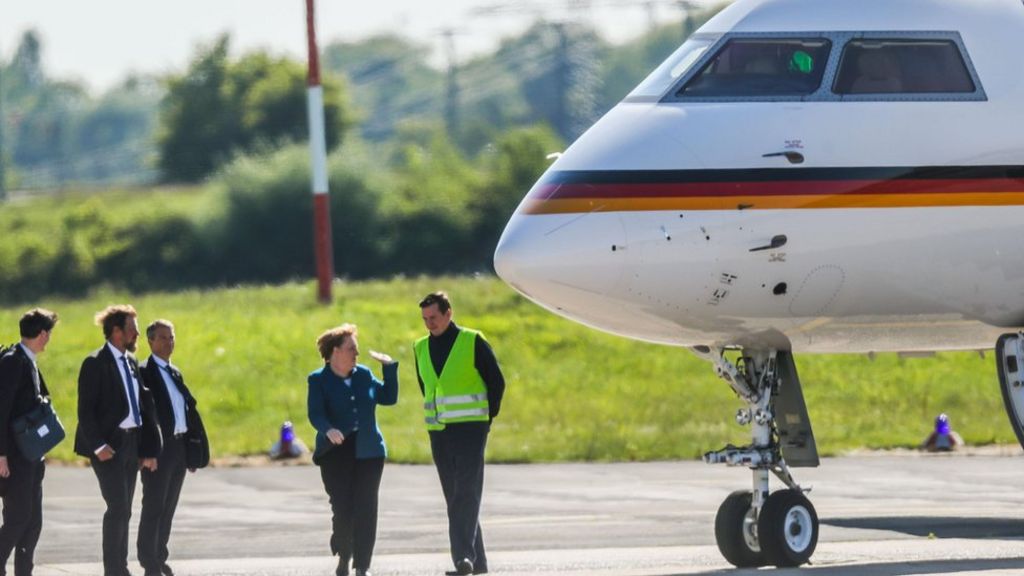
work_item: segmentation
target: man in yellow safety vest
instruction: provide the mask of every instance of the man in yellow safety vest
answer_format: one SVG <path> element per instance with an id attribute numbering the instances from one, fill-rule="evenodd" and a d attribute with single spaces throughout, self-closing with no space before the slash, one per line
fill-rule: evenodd
<path id="1" fill-rule="evenodd" d="M 488 568 L 479 520 L 484 474 L 484 454 L 491 421 L 498 415 L 505 386 L 504 379 L 492 349 L 480 332 L 457 326 L 452 320 L 451 302 L 445 292 L 433 292 L 420 301 L 423 322 L 430 333 L 414 343 L 417 374 L 424 397 L 425 421 L 429 434 L 433 459 L 438 472 L 447 506 L 451 554 L 456 569 L 447 575 L 485 574 Z"/>

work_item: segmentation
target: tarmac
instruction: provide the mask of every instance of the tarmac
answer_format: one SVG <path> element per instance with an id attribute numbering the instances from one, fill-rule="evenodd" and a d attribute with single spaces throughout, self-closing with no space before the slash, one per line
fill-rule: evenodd
<path id="1" fill-rule="evenodd" d="M 482 519 L 492 574 L 521 574 L 660 576 L 691 574 L 754 574 L 755 570 L 735 570 L 721 557 L 714 542 L 714 517 L 720 503 L 731 491 L 751 486 L 749 470 L 680 461 L 651 463 L 488 465 Z M 794 470 L 797 481 L 808 488 L 821 523 L 819 542 L 811 565 L 797 569 L 771 570 L 773 574 L 821 574 L 855 576 L 1024 574 L 1024 459 L 1018 446 L 956 454 L 872 453 L 825 459 L 819 468 Z M 317 468 L 311 465 L 211 467 L 188 476 L 174 525 L 169 563 L 178 576 L 247 575 L 289 576 L 332 575 L 336 560 L 329 555 L 330 511 Z M 451 569 L 443 498 L 432 466 L 387 464 L 381 489 L 378 538 L 372 569 L 375 576 L 440 575 Z M 101 574 L 100 529 L 104 507 L 94 475 L 89 468 L 50 465 L 44 484 L 44 527 L 36 558 L 36 576 Z M 143 574 L 133 557 L 141 490 L 139 486 L 132 523 L 130 566 L 136 576 Z"/>

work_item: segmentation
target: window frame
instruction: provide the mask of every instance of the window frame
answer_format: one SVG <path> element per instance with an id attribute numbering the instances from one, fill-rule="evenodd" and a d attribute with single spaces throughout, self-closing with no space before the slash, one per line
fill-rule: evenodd
<path id="1" fill-rule="evenodd" d="M 969 53 L 959 33 L 955 31 L 894 31 L 849 32 L 829 31 L 753 32 L 731 32 L 723 34 L 665 93 L 658 101 L 662 103 L 717 103 L 740 102 L 842 102 L 851 101 L 874 102 L 973 101 L 984 101 L 988 99 Z M 688 96 L 678 92 L 701 72 L 709 62 L 718 57 L 728 42 L 737 39 L 775 39 L 808 40 L 819 39 L 831 41 L 831 46 L 820 84 L 815 91 L 804 95 L 725 96 Z M 850 40 L 934 40 L 951 41 L 958 49 L 975 88 L 974 92 L 901 93 L 889 94 L 838 94 L 833 91 L 840 61 Z M 623 102 L 635 101 L 627 97 Z"/>
<path id="2" fill-rule="evenodd" d="M 987 97 L 979 77 L 959 32 L 933 32 L 903 31 L 901 32 L 865 32 L 853 34 L 844 39 L 842 47 L 835 56 L 836 63 L 828 90 L 840 101 L 893 101 L 897 102 L 916 101 L 986 101 Z M 890 93 L 884 94 L 840 94 L 833 92 L 838 75 L 840 63 L 849 43 L 854 40 L 899 41 L 930 40 L 951 42 L 957 49 L 975 89 L 971 92 Z"/>
<path id="3" fill-rule="evenodd" d="M 708 52 L 715 50 L 722 35 L 717 33 L 701 33 L 697 32 L 689 36 L 684 42 L 691 40 L 711 40 L 711 42 L 704 50 L 700 57 L 689 64 L 686 72 L 668 82 L 665 87 L 659 92 L 641 95 L 634 95 L 634 92 L 643 84 L 647 81 L 651 75 L 665 63 L 660 64 L 653 70 L 623 98 L 623 102 L 659 102 L 685 75 L 701 62 Z M 681 44 L 668 58 L 673 57 L 682 46 Z"/>

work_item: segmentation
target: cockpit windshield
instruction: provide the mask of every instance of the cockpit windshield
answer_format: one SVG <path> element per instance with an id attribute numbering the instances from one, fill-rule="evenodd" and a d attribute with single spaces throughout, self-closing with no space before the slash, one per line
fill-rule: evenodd
<path id="1" fill-rule="evenodd" d="M 697 34 L 690 37 L 667 59 L 644 80 L 628 95 L 627 99 L 640 97 L 644 99 L 661 97 L 718 39 L 718 35 Z"/>
<path id="2" fill-rule="evenodd" d="M 736 38 L 728 41 L 700 71 L 678 92 L 677 97 L 716 97 L 735 98 L 807 95 L 817 90 L 821 82 L 829 55 L 831 43 L 827 38 Z"/>

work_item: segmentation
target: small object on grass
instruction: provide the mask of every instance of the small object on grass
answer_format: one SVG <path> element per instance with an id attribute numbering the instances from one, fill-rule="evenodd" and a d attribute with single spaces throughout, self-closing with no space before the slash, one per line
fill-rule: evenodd
<path id="1" fill-rule="evenodd" d="M 286 421 L 281 425 L 279 438 L 270 448 L 269 454 L 272 459 L 285 459 L 296 458 L 309 452 L 308 448 L 305 445 L 295 434 L 293 425 L 291 421 Z"/>
<path id="2" fill-rule="evenodd" d="M 944 412 L 936 416 L 934 429 L 926 439 L 921 446 L 922 449 L 930 452 L 945 451 L 952 451 L 965 444 L 963 440 L 958 433 L 952 430 L 949 418 Z"/>

